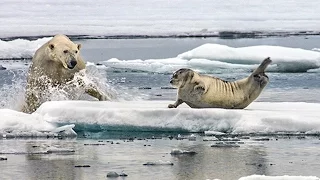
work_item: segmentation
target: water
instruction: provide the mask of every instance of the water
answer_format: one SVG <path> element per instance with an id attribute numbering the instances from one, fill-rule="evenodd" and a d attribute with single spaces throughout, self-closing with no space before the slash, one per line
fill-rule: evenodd
<path id="1" fill-rule="evenodd" d="M 96 39 L 76 40 L 75 42 L 83 44 L 82 51 L 82 55 L 86 60 L 95 62 L 109 60 L 107 59 L 116 58 L 125 60 L 136 59 L 156 59 L 176 57 L 179 54 L 197 47 L 206 43 L 214 43 L 226 45 L 234 47 L 242 47 L 258 45 L 269 45 L 282 46 L 296 48 L 301 48 L 310 50 L 319 47 L 319 43 L 320 36 L 291 36 L 287 37 L 280 37 L 258 38 L 223 39 L 219 38 L 162 38 L 140 39 Z"/>
<path id="2" fill-rule="evenodd" d="M 166 136 L 159 139 L 151 139 L 152 136 L 146 137 L 134 138 L 134 136 L 127 136 L 125 139 L 122 134 L 123 139 L 98 139 L 92 138 L 86 139 L 80 138 L 76 139 L 54 140 L 33 139 L 3 140 L 0 143 L 1 147 L 6 147 L 1 152 L 8 152 L 10 148 L 15 147 L 13 151 L 28 153 L 30 154 L 6 154 L 7 161 L 0 161 L 1 175 L 2 179 L 16 179 L 22 177 L 26 179 L 106 179 L 106 174 L 111 171 L 121 173 L 122 171 L 129 176 L 123 179 L 131 179 L 135 180 L 144 179 L 161 179 L 165 180 L 186 179 L 221 179 L 230 180 L 253 174 L 282 175 L 286 174 L 291 175 L 299 175 L 308 176 L 313 175 L 320 176 L 318 170 L 320 166 L 317 162 L 320 160 L 320 156 L 318 149 L 320 144 L 318 138 L 312 137 L 290 137 L 285 136 L 275 137 L 270 137 L 268 141 L 257 141 L 258 137 L 252 137 L 249 139 L 241 139 L 242 144 L 237 148 L 215 148 L 209 146 L 216 143 L 213 141 L 203 141 L 206 137 L 198 136 L 196 141 L 170 139 Z M 30 152 L 38 152 L 54 146 L 60 148 L 76 150 L 72 153 L 32 154 Z M 171 149 L 180 149 L 198 152 L 194 155 L 170 155 Z M 171 161 L 175 165 L 144 166 L 143 163 L 158 161 Z M 77 168 L 76 165 L 89 165 L 90 167 Z M 129 142 L 130 137 L 135 140 Z"/>
<path id="3" fill-rule="evenodd" d="M 74 139 L 4 139 L 0 140 L 1 153 L 9 159 L 5 161 L 0 161 L 1 179 L 60 179 L 106 179 L 106 174 L 111 171 L 124 172 L 129 175 L 126 179 L 214 179 L 231 180 L 254 174 L 320 176 L 318 163 L 320 156 L 318 152 L 320 142 L 318 136 L 277 136 L 273 134 L 267 134 L 268 141 L 262 141 L 254 140 L 260 136 L 255 135 L 247 139 L 240 139 L 245 143 L 236 148 L 214 148 L 209 146 L 216 142 L 210 141 L 203 141 L 203 134 L 197 134 L 197 141 L 169 139 L 169 135 L 176 137 L 179 132 L 164 133 L 154 132 L 126 132 L 125 128 L 117 132 L 110 132 L 97 129 L 83 129 L 75 128 L 78 132 L 78 138 Z M 113 58 L 126 60 L 137 59 L 157 59 L 175 57 L 180 54 L 205 43 L 217 43 L 237 47 L 260 45 L 275 45 L 310 49 L 318 47 L 319 36 L 311 36 L 309 37 L 279 37 L 255 39 L 221 39 L 217 38 L 189 39 L 116 39 L 80 40 L 75 41 L 83 45 L 82 54 L 85 60 L 96 63 Z M 140 71 L 129 69 L 107 68 L 98 66 L 90 71 L 99 71 L 112 88 L 117 92 L 118 98 L 126 100 L 164 100 L 175 101 L 176 89 L 168 89 L 171 73 L 161 73 Z M 268 72 L 270 82 L 257 101 L 268 102 L 280 102 L 284 101 L 297 102 L 320 102 L 320 94 L 319 73 L 290 73 Z M 0 72 L 0 107 L 14 109 L 19 100 L 16 96 L 23 94 L 27 67 L 24 63 L 29 62 L 11 62 L 23 66 Z M 209 74 L 228 80 L 240 79 L 247 76 L 251 71 L 243 70 L 217 69 Z M 173 156 L 168 153 L 174 148 L 197 151 L 195 156 Z M 51 147 L 62 149 L 71 149 L 76 152 L 70 153 L 32 154 L 29 153 L 43 151 Z M 160 160 L 173 162 L 174 166 L 142 166 L 146 162 Z M 75 165 L 91 165 L 87 168 L 76 168 Z M 161 137 L 160 139 L 151 139 L 152 136 Z M 134 142 L 127 142 L 129 138 L 133 138 Z M 13 152 L 22 152 L 22 154 L 9 154 Z M 84 145 L 86 144 L 104 144 L 102 145 Z"/>

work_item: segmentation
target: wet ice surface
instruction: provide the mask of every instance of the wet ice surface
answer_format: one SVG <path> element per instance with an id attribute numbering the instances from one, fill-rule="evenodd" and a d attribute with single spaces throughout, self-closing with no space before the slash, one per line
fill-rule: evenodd
<path id="1" fill-rule="evenodd" d="M 92 133 L 89 140 L 85 138 L 71 139 L 4 139 L 0 141 L 1 151 L 1 156 L 6 156 L 7 161 L 0 161 L 0 167 L 2 171 L 1 177 L 5 179 L 18 179 L 22 176 L 26 179 L 49 179 L 53 178 L 70 179 L 104 179 L 108 173 L 113 171 L 119 173 L 123 172 L 128 175 L 128 179 L 216 179 L 236 179 L 255 174 L 259 175 L 278 176 L 288 175 L 293 176 L 320 176 L 319 168 L 320 152 L 319 154 L 320 142 L 318 137 L 295 136 L 241 137 L 216 136 L 216 141 L 203 141 L 204 137 L 196 133 L 197 141 L 191 141 L 187 139 L 177 140 L 177 134 L 172 135 L 172 140 L 163 134 L 155 137 L 136 134 L 109 139 L 101 138 L 96 139 Z M 174 155 L 170 154 L 172 149 L 178 149 L 184 151 L 193 151 L 197 154 Z M 240 147 L 211 147 L 211 145 L 222 142 L 230 144 L 237 143 Z M 143 166 L 148 162 L 172 162 L 172 165 Z M 52 153 L 35 153 L 48 151 L 54 149 Z M 186 133 L 183 137 L 190 137 Z"/>

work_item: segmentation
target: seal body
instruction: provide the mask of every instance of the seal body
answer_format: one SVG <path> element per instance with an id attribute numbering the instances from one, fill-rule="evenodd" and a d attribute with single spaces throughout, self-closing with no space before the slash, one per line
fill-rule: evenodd
<path id="1" fill-rule="evenodd" d="M 170 82 L 174 87 L 178 88 L 176 103 L 167 105 L 170 108 L 177 108 L 180 104 L 185 103 L 192 108 L 214 108 L 237 109 L 242 109 L 246 107 L 258 97 L 266 85 L 268 84 L 269 80 L 268 76 L 265 74 L 265 70 L 270 63 L 272 62 L 268 56 L 258 67 L 249 77 L 239 80 L 231 82 L 227 81 L 214 77 L 205 75 L 201 75 L 190 69 L 180 69 L 173 74 Z"/>

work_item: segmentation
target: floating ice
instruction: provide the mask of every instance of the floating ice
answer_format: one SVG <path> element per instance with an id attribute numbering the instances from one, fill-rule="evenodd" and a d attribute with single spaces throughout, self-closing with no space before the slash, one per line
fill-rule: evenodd
<path id="1" fill-rule="evenodd" d="M 141 131 L 183 131 L 196 132 L 213 131 L 233 133 L 253 133 L 302 132 L 312 134 L 320 134 L 320 113 L 319 115 L 320 104 L 314 103 L 292 102 L 273 103 L 269 102 L 254 102 L 245 109 L 241 110 L 213 109 L 193 109 L 183 104 L 176 109 L 168 109 L 166 105 L 172 102 L 166 101 L 135 101 L 113 102 L 63 101 L 51 101 L 43 104 L 34 114 L 46 117 L 46 120 L 55 123 L 62 123 L 79 125 L 84 128 L 98 128 L 101 130 L 119 130 L 128 131 L 132 130 Z"/>
<path id="2" fill-rule="evenodd" d="M 306 72 L 313 71 L 320 68 L 320 54 L 319 52 L 297 48 L 292 48 L 277 46 L 269 46 L 265 45 L 236 48 L 218 44 L 205 44 L 194 49 L 181 54 L 175 58 L 161 59 L 135 60 L 120 60 L 113 58 L 102 63 L 109 67 L 120 68 L 129 68 L 137 70 L 163 73 L 172 72 L 183 67 L 192 68 L 198 71 L 211 72 L 215 72 L 216 70 L 223 69 L 243 70 L 250 71 L 256 68 L 261 62 L 261 61 L 267 57 L 271 57 L 273 63 L 268 67 L 267 71 L 280 72 Z"/>
<path id="3" fill-rule="evenodd" d="M 114 178 L 119 177 L 119 174 L 113 171 L 108 173 L 107 173 L 106 177 Z"/>
<path id="4" fill-rule="evenodd" d="M 173 155 L 194 155 L 197 153 L 194 151 L 187 151 L 179 149 L 172 149 L 170 154 Z"/>
<path id="5" fill-rule="evenodd" d="M 73 153 L 76 151 L 72 149 L 60 148 L 54 147 L 50 147 L 47 151 L 49 153 Z"/>
<path id="6" fill-rule="evenodd" d="M 45 121 L 45 119 L 42 115 L 36 114 L 27 114 L 8 109 L 0 109 L 0 133 L 2 136 L 2 138 L 28 137 L 53 137 L 62 136 L 69 137 L 77 135 L 73 130 L 74 125 L 68 125 L 61 127 L 57 127 L 53 124 L 49 122 Z"/>
<path id="7" fill-rule="evenodd" d="M 42 38 L 32 41 L 22 39 L 18 39 L 10 41 L 4 41 L 0 40 L 0 59 L 13 59 L 28 58 L 32 58 L 32 57 L 36 50 L 40 47 L 45 43 L 51 39 L 52 38 Z"/>
<path id="8" fill-rule="evenodd" d="M 135 101 L 113 102 L 83 101 L 53 101 L 44 103 L 34 114 L 27 114 L 7 109 L 0 109 L 0 133 L 4 138 L 25 136 L 32 137 L 46 136 L 53 137 L 61 135 L 68 136 L 75 136 L 76 134 L 73 129 L 84 131 L 100 131 L 104 130 L 131 131 L 157 131 L 200 132 L 209 131 L 238 134 L 261 133 L 269 134 L 282 133 L 297 134 L 295 133 L 316 134 L 320 134 L 320 115 L 318 111 L 320 108 L 320 104 L 314 103 L 290 102 L 275 103 L 267 102 L 254 102 L 243 110 L 211 109 L 192 109 L 185 105 L 180 106 L 176 109 L 168 109 L 167 105 L 170 101 Z M 55 124 L 66 124 L 66 126 L 58 127 Z"/>
<path id="9" fill-rule="evenodd" d="M 0 70 L 6 70 L 7 68 L 2 66 L 1 64 L 0 66 Z"/>
<path id="10" fill-rule="evenodd" d="M 59 134 L 59 135 L 68 137 L 77 136 L 77 133 L 72 129 L 76 126 L 73 124 L 69 125 L 67 125 L 59 127 L 51 131 L 51 132 Z"/>
<path id="11" fill-rule="evenodd" d="M 190 141 L 196 141 L 196 135 L 192 134 L 188 137 L 189 142 Z"/>
<path id="12" fill-rule="evenodd" d="M 215 144 L 211 145 L 211 147 L 224 148 L 231 148 L 240 147 L 240 145 L 233 143 L 218 142 Z"/>
<path id="13" fill-rule="evenodd" d="M 267 57 L 271 57 L 273 61 L 272 65 L 266 71 L 289 72 L 307 72 L 307 70 L 319 68 L 320 66 L 320 53 L 314 51 L 297 48 L 292 48 L 277 46 L 269 46 L 265 45 L 235 48 L 223 45 L 217 44 L 205 44 L 194 49 L 184 53 L 178 55 L 178 58 L 190 60 L 195 59 L 205 59 L 209 60 L 222 62 L 237 66 L 242 65 L 247 65 L 258 64 Z"/>
<path id="14" fill-rule="evenodd" d="M 164 165 L 175 165 L 173 163 L 169 161 L 165 161 L 159 160 L 160 161 L 155 161 L 144 163 L 143 165 L 147 166 L 151 166 Z"/>
<path id="15" fill-rule="evenodd" d="M 216 131 L 204 131 L 205 135 L 208 136 L 221 135 L 225 135 L 225 133 Z"/>

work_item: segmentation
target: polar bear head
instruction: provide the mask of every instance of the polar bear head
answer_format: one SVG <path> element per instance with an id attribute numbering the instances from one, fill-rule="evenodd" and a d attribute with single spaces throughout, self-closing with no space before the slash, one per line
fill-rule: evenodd
<path id="1" fill-rule="evenodd" d="M 80 54 L 80 52 L 81 44 L 76 44 L 71 41 L 67 36 L 63 35 L 56 35 L 48 42 L 46 50 L 48 55 L 50 59 L 56 62 L 61 63 L 64 68 L 68 69 L 72 69 L 77 65 Z"/>

